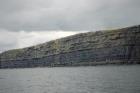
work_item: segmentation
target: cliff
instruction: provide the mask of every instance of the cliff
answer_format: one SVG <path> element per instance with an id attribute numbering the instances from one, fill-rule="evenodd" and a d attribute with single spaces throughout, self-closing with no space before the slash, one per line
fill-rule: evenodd
<path id="1" fill-rule="evenodd" d="M 10 50 L 2 53 L 0 55 L 0 68 L 10 68 L 25 67 L 29 67 L 50 66 L 65 66 L 86 65 L 107 64 L 134 63 L 140 63 L 140 26 L 132 26 L 134 27 L 130 27 L 114 30 L 109 30 L 93 32 L 84 33 L 78 34 L 64 38 L 59 39 L 48 42 L 34 46 L 29 47 L 21 49 Z"/>

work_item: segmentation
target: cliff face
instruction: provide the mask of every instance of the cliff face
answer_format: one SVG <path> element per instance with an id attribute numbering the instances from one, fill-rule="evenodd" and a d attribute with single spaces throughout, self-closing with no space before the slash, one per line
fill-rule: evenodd
<path id="1" fill-rule="evenodd" d="M 93 65 L 98 64 L 119 63 L 140 63 L 140 26 L 132 26 L 134 27 L 130 27 L 116 30 L 102 31 L 83 33 L 79 34 L 60 39 L 54 40 L 49 42 L 34 46 L 26 48 L 13 50 L 7 51 L 0 54 L 0 67 L 3 68 L 25 67 L 48 66 L 63 66 L 68 65 L 66 66 L 73 65 Z"/>

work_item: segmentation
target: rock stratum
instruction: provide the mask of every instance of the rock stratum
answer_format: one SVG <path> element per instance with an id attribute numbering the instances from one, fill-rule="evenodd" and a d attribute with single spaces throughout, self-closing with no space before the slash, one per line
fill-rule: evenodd
<path id="1" fill-rule="evenodd" d="M 36 67 L 42 67 L 49 66 L 47 67 L 54 66 L 73 66 L 88 65 L 109 64 L 135 64 L 139 64 L 140 62 L 140 25 L 136 26 L 130 27 L 114 30 L 108 30 L 92 32 L 82 33 L 55 40 L 41 44 L 21 49 L 10 50 L 2 53 L 0 55 L 0 68 L 15 68 Z"/>

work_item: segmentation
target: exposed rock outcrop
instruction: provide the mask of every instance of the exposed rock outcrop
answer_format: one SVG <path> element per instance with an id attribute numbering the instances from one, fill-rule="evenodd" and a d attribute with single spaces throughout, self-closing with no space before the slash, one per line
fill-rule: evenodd
<path id="1" fill-rule="evenodd" d="M 9 68 L 24 67 L 28 67 L 49 66 L 65 66 L 86 65 L 106 64 L 110 64 L 114 63 L 116 64 L 125 63 L 140 63 L 140 26 L 132 26 L 134 27 L 129 27 L 121 29 L 115 30 L 110 30 L 93 32 L 83 33 L 55 40 L 49 42 L 34 46 L 26 48 L 7 51 L 0 54 L 0 67 L 3 68 Z"/>

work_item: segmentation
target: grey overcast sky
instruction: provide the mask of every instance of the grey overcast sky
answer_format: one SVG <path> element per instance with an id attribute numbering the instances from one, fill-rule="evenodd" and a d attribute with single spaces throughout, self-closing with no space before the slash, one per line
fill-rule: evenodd
<path id="1" fill-rule="evenodd" d="M 135 25 L 139 25 L 140 23 L 140 0 L 0 0 L 0 51 L 4 51 L 8 49 L 19 48 L 20 48 L 40 43 L 48 41 L 54 39 L 74 34 L 81 32 L 90 31 L 92 31 L 104 29 L 111 29 Z"/>

